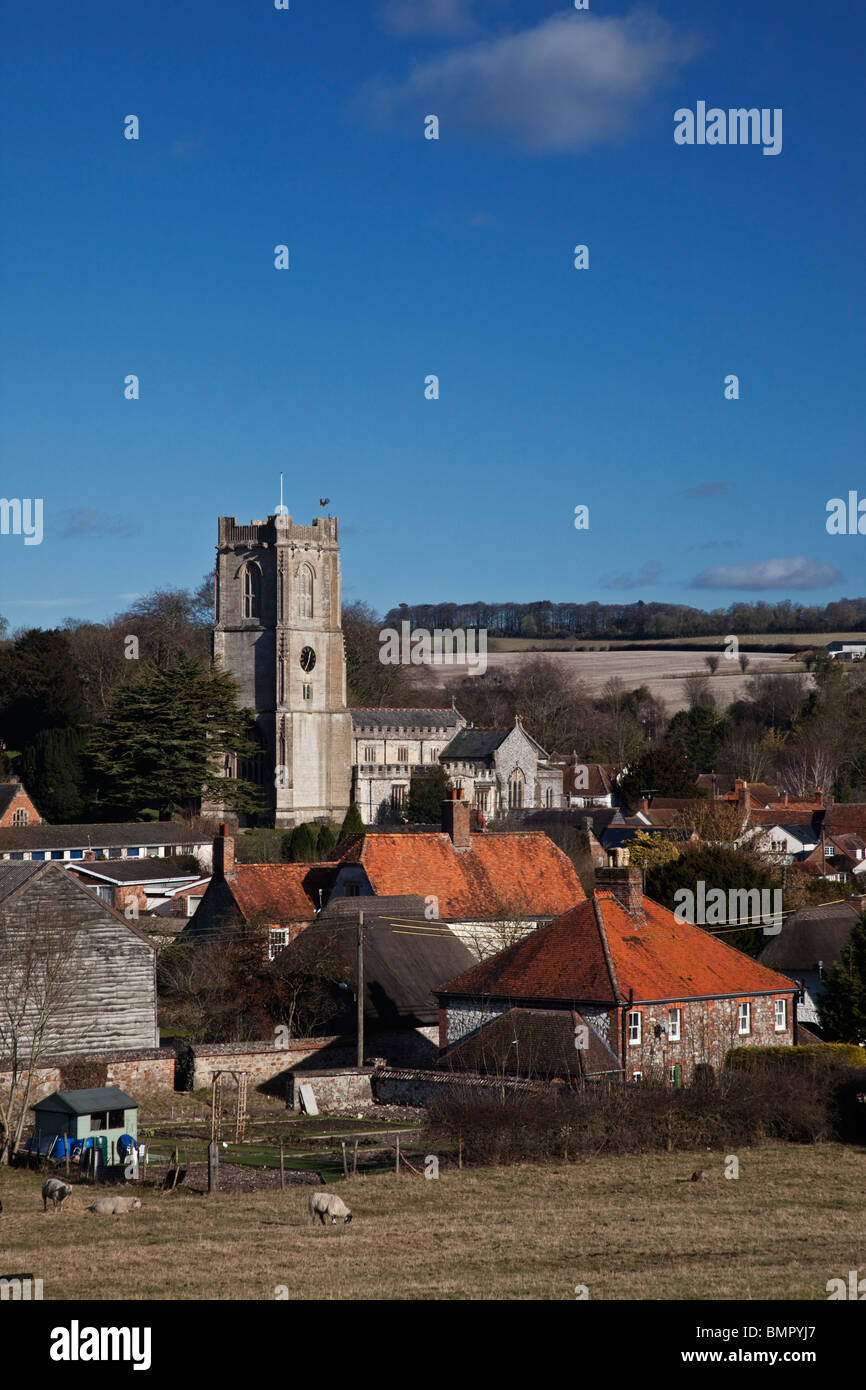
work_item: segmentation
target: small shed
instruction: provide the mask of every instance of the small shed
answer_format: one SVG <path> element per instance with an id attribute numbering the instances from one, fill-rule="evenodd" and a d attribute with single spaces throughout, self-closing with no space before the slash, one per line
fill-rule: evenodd
<path id="1" fill-rule="evenodd" d="M 89 1141 L 101 1149 L 104 1162 L 112 1164 L 120 1160 L 119 1138 L 125 1134 L 137 1141 L 137 1126 L 138 1102 L 117 1087 L 107 1087 L 55 1092 L 33 1106 L 35 1117 L 35 1130 L 41 1140 L 48 1136 L 67 1136 L 70 1147 Z"/>

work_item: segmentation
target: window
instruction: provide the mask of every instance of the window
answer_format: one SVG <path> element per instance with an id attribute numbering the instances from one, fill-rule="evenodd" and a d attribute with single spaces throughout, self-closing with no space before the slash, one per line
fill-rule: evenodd
<path id="1" fill-rule="evenodd" d="M 355 897 L 360 896 L 360 885 L 356 883 L 350 883 L 346 885 L 346 896 L 351 897 Z"/>
<path id="2" fill-rule="evenodd" d="M 254 562 L 250 562 L 245 567 L 243 577 L 243 615 L 245 619 L 259 619 L 261 614 L 261 597 L 262 577 L 260 567 Z"/>
<path id="3" fill-rule="evenodd" d="M 397 758 L 397 762 L 403 764 L 408 764 L 409 758 L 409 754 L 408 747 L 398 747 Z"/>
<path id="4" fill-rule="evenodd" d="M 440 751 L 438 747 L 434 747 L 429 750 L 429 761 L 432 763 L 437 761 L 439 756 Z"/>
<path id="5" fill-rule="evenodd" d="M 122 848 L 109 848 L 109 859 L 117 859 L 122 857 Z"/>
<path id="6" fill-rule="evenodd" d="M 406 806 L 408 802 L 408 787 L 404 785 L 399 785 L 392 788 L 391 799 L 392 809 L 396 811 L 402 811 Z"/>
<path id="7" fill-rule="evenodd" d="M 311 619 L 313 615 L 313 571 L 308 565 L 302 565 L 298 571 L 297 580 L 297 611 L 298 617 Z"/>
<path id="8" fill-rule="evenodd" d="M 114 889 L 110 886 L 104 885 L 98 885 L 96 889 L 97 896 L 103 901 L 109 904 L 113 904 Z"/>
<path id="9" fill-rule="evenodd" d="M 508 801 L 509 809 L 513 809 L 522 808 L 524 804 L 524 777 L 522 772 L 518 769 L 510 774 L 508 785 Z"/>
<path id="10" fill-rule="evenodd" d="M 83 859 L 83 850 L 79 849 L 74 849 L 70 851 L 69 856 L 70 859 Z"/>
<path id="11" fill-rule="evenodd" d="M 679 1041 L 681 1036 L 681 1010 L 678 1008 L 668 1010 L 668 1042 Z"/>
<path id="12" fill-rule="evenodd" d="M 747 1002 L 739 1004 L 738 1017 L 738 1033 L 741 1035 L 748 1035 L 751 1031 L 751 1005 Z"/>
<path id="13" fill-rule="evenodd" d="M 475 796 L 475 803 L 478 810 L 483 813 L 487 811 L 488 807 L 488 799 L 489 793 L 488 789 L 481 789 L 476 791 Z"/>
<path id="14" fill-rule="evenodd" d="M 639 1070 L 634 1070 L 632 1074 L 631 1078 L 633 1082 L 641 1082 L 643 1078 L 643 1073 Z"/>
<path id="15" fill-rule="evenodd" d="M 106 1118 L 107 1112 L 91 1113 L 89 1127 L 91 1131 L 103 1131 L 106 1127 Z"/>
<path id="16" fill-rule="evenodd" d="M 131 847 L 127 849 L 126 853 L 128 857 L 140 857 L 140 849 L 137 847 Z"/>
<path id="17" fill-rule="evenodd" d="M 834 845 L 824 845 L 824 858 L 830 858 L 834 856 L 836 851 Z"/>
<path id="18" fill-rule="evenodd" d="M 547 788 L 545 794 L 545 806 L 552 809 L 554 802 L 554 794 L 552 788 Z"/>
<path id="19" fill-rule="evenodd" d="M 13 826 L 27 826 L 29 823 L 29 812 L 25 809 L 18 809 L 13 812 L 12 823 Z"/>
<path id="20" fill-rule="evenodd" d="M 365 763 L 374 763 L 376 760 L 376 751 L 374 746 L 365 746 L 363 759 Z"/>
<path id="21" fill-rule="evenodd" d="M 629 1045 L 637 1045 L 641 1043 L 641 1014 L 637 1011 L 633 1011 L 628 1013 L 628 1039 Z"/>
<path id="22" fill-rule="evenodd" d="M 776 999 L 774 1003 L 775 1031 L 784 1031 L 787 1026 L 787 1001 L 784 999 Z"/>
<path id="23" fill-rule="evenodd" d="M 45 860 L 47 854 L 43 851 L 31 851 L 31 860 Z"/>
<path id="24" fill-rule="evenodd" d="M 289 932 L 288 928 L 271 928 L 269 931 L 269 959 L 274 959 L 278 952 L 289 944 Z"/>
<path id="25" fill-rule="evenodd" d="M 107 1122 L 107 1128 L 111 1129 L 120 1128 L 124 1128 L 125 1124 L 125 1113 L 123 1109 L 108 1111 Z"/>
<path id="26" fill-rule="evenodd" d="M 312 700 L 312 684 L 303 684 L 302 689 L 302 698 L 305 700 Z"/>
<path id="27" fill-rule="evenodd" d="M 50 857 L 53 860 L 62 860 L 64 857 L 64 851 L 60 850 L 52 851 L 51 850 Z"/>

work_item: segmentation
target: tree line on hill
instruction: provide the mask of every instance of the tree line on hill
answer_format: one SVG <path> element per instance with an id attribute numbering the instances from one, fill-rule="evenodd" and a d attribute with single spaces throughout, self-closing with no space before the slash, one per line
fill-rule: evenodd
<path id="1" fill-rule="evenodd" d="M 502 638 L 565 638 L 642 640 L 736 635 L 741 639 L 752 634 L 786 634 L 866 631 L 866 597 L 832 601 L 823 606 L 781 601 L 730 604 L 727 608 L 708 611 L 686 605 L 642 601 L 610 604 L 539 601 L 524 603 L 483 603 L 400 604 L 387 612 L 384 623 L 397 629 L 403 620 L 420 629 L 477 629 Z"/>

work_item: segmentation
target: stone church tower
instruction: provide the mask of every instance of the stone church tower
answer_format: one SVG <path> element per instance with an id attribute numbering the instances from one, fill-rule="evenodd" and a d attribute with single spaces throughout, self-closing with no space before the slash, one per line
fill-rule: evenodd
<path id="1" fill-rule="evenodd" d="M 287 512 L 245 525 L 238 525 L 234 517 L 220 517 L 215 592 L 214 658 L 240 682 L 239 703 L 255 710 L 262 751 L 252 764 L 226 769 L 230 774 L 247 777 L 263 786 L 265 812 L 273 812 L 276 826 L 289 826 L 323 817 L 341 820 L 351 800 L 352 718 L 346 707 L 346 666 L 341 621 L 341 585 L 337 518 L 315 517 L 311 526 L 295 525 Z"/>

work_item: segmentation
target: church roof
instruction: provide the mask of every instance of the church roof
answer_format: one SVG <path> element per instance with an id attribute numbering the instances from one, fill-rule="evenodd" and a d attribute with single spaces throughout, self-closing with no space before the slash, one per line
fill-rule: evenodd
<path id="1" fill-rule="evenodd" d="M 461 717 L 453 707 L 441 708 L 409 709 L 393 709 L 377 708 L 373 709 L 355 708 L 350 710 L 355 733 L 361 730 L 407 729 L 450 730 L 458 727 L 461 722 Z"/>
<path id="2" fill-rule="evenodd" d="M 441 760 L 477 760 L 491 757 L 494 753 L 508 737 L 513 729 L 483 729 L 469 728 L 460 730 L 440 754 Z"/>

